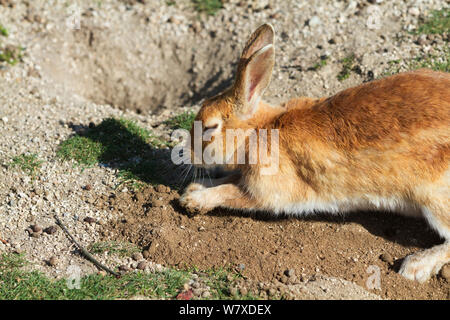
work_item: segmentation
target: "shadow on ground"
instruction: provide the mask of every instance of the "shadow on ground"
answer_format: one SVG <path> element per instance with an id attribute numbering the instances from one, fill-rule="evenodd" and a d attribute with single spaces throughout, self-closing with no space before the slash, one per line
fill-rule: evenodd
<path id="1" fill-rule="evenodd" d="M 73 160 L 83 167 L 89 167 L 97 164 L 117 170 L 117 175 L 122 182 L 136 186 L 143 184 L 164 184 L 176 189 L 184 186 L 178 181 L 185 170 L 184 166 L 175 165 L 171 160 L 171 150 L 167 147 L 171 144 L 155 136 L 148 130 L 142 128 L 132 121 L 123 119 L 107 118 L 97 125 L 69 124 L 75 133 L 60 145 L 57 152 L 58 156 L 65 160 Z"/>

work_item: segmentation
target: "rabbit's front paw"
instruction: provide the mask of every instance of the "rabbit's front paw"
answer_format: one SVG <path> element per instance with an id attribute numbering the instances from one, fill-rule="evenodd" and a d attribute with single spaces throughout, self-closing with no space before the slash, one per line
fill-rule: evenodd
<path id="1" fill-rule="evenodd" d="M 194 214 L 201 213 L 205 213 L 213 209 L 218 206 L 218 202 L 220 195 L 216 195 L 212 188 L 206 188 L 199 184 L 193 183 L 187 188 L 185 192 L 180 199 L 180 203 L 189 213 Z"/>

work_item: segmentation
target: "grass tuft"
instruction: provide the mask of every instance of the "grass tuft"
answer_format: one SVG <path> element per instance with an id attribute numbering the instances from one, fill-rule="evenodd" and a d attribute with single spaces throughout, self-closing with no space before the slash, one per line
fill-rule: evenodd
<path id="1" fill-rule="evenodd" d="M 355 65 L 356 59 L 354 54 L 351 54 L 341 60 L 341 62 L 343 65 L 342 69 L 338 75 L 337 78 L 339 81 L 342 81 L 348 78 L 349 78 L 351 72 L 355 67 Z"/>
<path id="2" fill-rule="evenodd" d="M 442 9 L 433 11 L 427 20 L 422 24 L 418 27 L 415 33 L 418 34 L 442 34 L 445 32 L 450 32 L 450 8 L 444 8 Z"/>
<path id="3" fill-rule="evenodd" d="M 190 130 L 195 119 L 196 115 L 193 111 L 187 111 L 171 118 L 164 122 L 168 126 L 173 129 L 181 129 Z"/>
<path id="4" fill-rule="evenodd" d="M 0 48 L 0 63 L 4 62 L 12 66 L 16 65 L 16 64 L 22 60 L 23 54 L 23 48 L 11 46 L 5 46 L 4 48 Z"/>
<path id="5" fill-rule="evenodd" d="M 166 269 L 160 272 L 151 273 L 137 272 L 130 272 L 123 275 L 119 278 L 109 275 L 93 274 L 81 277 L 78 289 L 68 286 L 68 279 L 51 279 L 39 271 L 26 271 L 22 269 L 27 263 L 25 257 L 21 255 L 4 253 L 0 255 L 0 300 L 79 300 L 86 299 L 93 300 L 129 299 L 137 296 L 141 296 L 153 299 L 174 299 L 183 289 L 184 285 L 191 277 L 191 271 L 185 270 Z M 221 269 L 202 272 L 202 278 L 207 277 L 206 283 L 211 289 L 211 299 L 256 299 L 252 295 L 232 297 L 229 290 L 230 283 L 240 275 L 232 274 L 225 270 Z"/>
<path id="6" fill-rule="evenodd" d="M 0 35 L 6 37 L 10 36 L 9 35 L 9 32 L 8 31 L 4 26 L 0 24 Z"/>
<path id="7" fill-rule="evenodd" d="M 195 10 L 201 13 L 205 13 L 208 15 L 215 15 L 222 7 L 223 9 L 223 4 L 221 0 L 191 0 L 194 6 Z"/>
<path id="8" fill-rule="evenodd" d="M 38 158 L 37 154 L 21 154 L 21 155 L 14 157 L 11 162 L 10 167 L 14 168 L 18 168 L 34 179 L 40 171 L 43 161 L 38 159 Z"/>
<path id="9" fill-rule="evenodd" d="M 429 55 L 425 55 L 417 57 L 412 59 L 402 60 L 393 60 L 387 63 L 390 64 L 383 74 L 383 76 L 387 76 L 395 74 L 401 72 L 414 70 L 422 68 L 427 68 L 436 71 L 446 72 L 450 72 L 450 48 L 446 48 L 444 51 L 439 54 Z"/>
<path id="10" fill-rule="evenodd" d="M 94 243 L 89 246 L 88 251 L 93 254 L 101 254 L 107 252 L 110 254 L 117 255 L 121 257 L 129 256 L 140 251 L 138 247 L 131 243 L 116 241 L 106 241 L 102 242 L 98 242 Z"/>
<path id="11" fill-rule="evenodd" d="M 73 160 L 79 165 L 84 168 L 92 166 L 100 163 L 116 169 L 120 181 L 120 185 L 126 184 L 134 188 L 139 188 L 147 183 L 156 184 L 163 183 L 163 173 L 168 164 L 155 156 L 155 150 L 161 147 L 167 147 L 171 144 L 153 135 L 152 132 L 139 126 L 133 121 L 121 118 L 122 119 L 107 118 L 98 125 L 84 131 L 83 134 L 76 134 L 60 144 L 57 151 L 57 155 L 60 159 L 68 161 Z"/>
<path id="12" fill-rule="evenodd" d="M 310 70 L 316 71 L 327 65 L 327 62 L 328 58 L 325 54 L 325 56 L 321 56 L 319 62 L 318 62 L 311 67 Z"/>

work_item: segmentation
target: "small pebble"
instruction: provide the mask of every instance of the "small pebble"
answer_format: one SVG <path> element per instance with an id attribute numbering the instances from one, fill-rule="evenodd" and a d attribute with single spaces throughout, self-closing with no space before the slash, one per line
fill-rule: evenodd
<path id="1" fill-rule="evenodd" d="M 145 250 L 142 252 L 142 255 L 144 259 L 148 259 L 150 255 L 149 251 Z"/>
<path id="2" fill-rule="evenodd" d="M 289 269 L 284 271 L 284 275 L 285 275 L 290 278 L 291 276 L 292 278 L 295 274 L 295 270 L 293 269 Z"/>
<path id="3" fill-rule="evenodd" d="M 230 290 L 230 294 L 235 297 L 238 296 L 238 289 L 234 287 L 231 287 Z"/>
<path id="4" fill-rule="evenodd" d="M 51 227 L 46 227 L 48 228 L 44 229 L 44 232 L 50 235 L 51 235 L 57 232 L 57 227 L 55 226 L 49 226 Z"/>
<path id="5" fill-rule="evenodd" d="M 160 184 L 161 185 L 156 186 L 156 188 L 155 188 L 157 192 L 162 193 L 169 193 L 171 191 L 170 187 Z"/>
<path id="6" fill-rule="evenodd" d="M 139 252 L 137 252 L 132 255 L 132 259 L 136 261 L 141 261 L 143 258 L 143 254 Z"/>
<path id="7" fill-rule="evenodd" d="M 52 266 L 53 267 L 57 265 L 58 263 L 58 259 L 54 256 L 52 256 L 48 261 L 49 266 Z"/>
<path id="8" fill-rule="evenodd" d="M 384 262 L 386 262 L 390 264 L 393 264 L 394 262 L 394 260 L 392 256 L 388 253 L 384 253 L 380 255 L 380 259 Z"/>
<path id="9" fill-rule="evenodd" d="M 91 224 L 91 223 L 95 223 L 96 221 L 97 220 L 91 217 L 86 217 L 82 220 L 85 222 Z"/>
<path id="10" fill-rule="evenodd" d="M 41 234 L 41 233 L 36 232 L 32 232 L 31 235 L 31 237 L 35 238 L 39 238 Z"/>
<path id="11" fill-rule="evenodd" d="M 128 266 L 124 265 L 121 265 L 118 267 L 119 271 L 126 272 L 130 271 L 131 270 Z"/>
<path id="12" fill-rule="evenodd" d="M 40 226 L 36 225 L 32 225 L 31 227 L 32 231 L 38 233 L 42 232 L 42 228 Z"/>
<path id="13" fill-rule="evenodd" d="M 272 288 L 270 288 L 267 293 L 268 293 L 269 296 L 272 297 L 276 295 L 277 291 L 276 289 Z"/>
<path id="14" fill-rule="evenodd" d="M 87 191 L 90 191 L 92 188 L 93 187 L 89 184 L 86 185 L 86 187 L 85 185 L 83 189 Z"/>
<path id="15" fill-rule="evenodd" d="M 440 272 L 440 276 L 446 280 L 448 282 L 450 282 L 450 264 L 446 264 L 441 270 Z"/>
<path id="16" fill-rule="evenodd" d="M 141 270 L 145 270 L 146 266 L 147 266 L 147 262 L 145 261 L 140 261 L 137 266 L 137 269 Z"/>
<path id="17" fill-rule="evenodd" d="M 200 289 L 193 289 L 192 291 L 195 297 L 196 296 L 201 296 L 203 291 Z"/>
<path id="18" fill-rule="evenodd" d="M 211 293 L 207 290 L 205 290 L 202 294 L 202 298 L 205 298 L 206 299 L 211 297 Z"/>

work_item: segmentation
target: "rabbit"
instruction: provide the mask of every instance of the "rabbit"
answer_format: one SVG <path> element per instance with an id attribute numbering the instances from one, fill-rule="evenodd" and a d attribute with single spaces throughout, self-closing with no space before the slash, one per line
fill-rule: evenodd
<path id="1" fill-rule="evenodd" d="M 257 29 L 248 40 L 240 58 L 234 83 L 230 88 L 215 97 L 205 100 L 195 119 L 201 122 L 203 135 L 197 135 L 191 130 L 190 156 L 194 159 L 200 155 L 194 149 L 195 140 L 201 145 L 201 153 L 210 146 L 219 158 L 233 160 L 241 147 L 249 158 L 248 139 L 230 146 L 224 138 L 229 129 L 278 129 L 278 168 L 275 174 L 262 174 L 262 170 L 270 164 L 263 163 L 263 157 L 253 164 L 231 161 L 225 162 L 220 166 L 238 173 L 206 183 L 191 182 L 180 198 L 181 205 L 191 212 L 207 212 L 218 207 L 248 211 L 265 211 L 275 215 L 281 214 L 302 216 L 318 212 L 343 213 L 351 211 L 387 211 L 423 218 L 444 239 L 444 243 L 408 256 L 403 260 L 399 273 L 408 279 L 424 282 L 439 271 L 450 259 L 450 74 L 424 69 L 394 75 L 344 90 L 330 97 L 317 99 L 305 97 L 294 98 L 279 106 L 273 106 L 260 100 L 269 84 L 275 60 L 274 29 L 270 24 L 264 24 Z M 205 159 L 198 159 L 199 167 L 209 167 Z M 268 148 L 276 148 L 267 140 Z M 268 155 L 269 162 L 276 160 Z"/>

